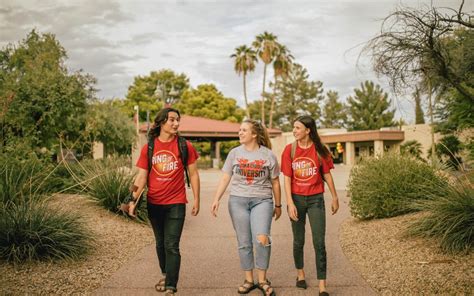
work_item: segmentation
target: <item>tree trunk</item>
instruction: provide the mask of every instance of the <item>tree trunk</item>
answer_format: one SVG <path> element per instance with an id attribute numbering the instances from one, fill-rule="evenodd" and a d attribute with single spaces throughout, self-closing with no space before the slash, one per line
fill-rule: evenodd
<path id="1" fill-rule="evenodd" d="M 265 86 L 266 76 L 267 64 L 265 64 L 264 67 L 263 85 L 262 95 L 261 106 L 261 123 L 264 127 L 265 125 L 265 108 L 264 110 L 265 104 L 265 96 L 264 98 L 265 92 Z"/>
<path id="2" fill-rule="evenodd" d="M 250 119 L 250 115 L 249 111 L 248 102 L 246 86 L 246 73 L 244 73 L 243 76 L 243 83 L 244 97 L 245 101 L 246 113 L 247 119 Z"/>
<path id="3" fill-rule="evenodd" d="M 276 87 L 277 79 L 275 76 L 275 80 L 273 88 L 273 94 L 271 100 L 271 105 L 269 117 L 269 128 L 272 128 L 273 124 L 273 118 L 274 108 L 276 92 Z"/>
<path id="4" fill-rule="evenodd" d="M 434 134 L 434 118 L 433 114 L 432 97 L 432 91 L 431 80 L 432 79 L 428 78 L 428 92 L 429 110 L 430 114 L 431 134 L 431 139 L 432 145 L 431 150 L 432 156 L 432 162 L 434 163 L 436 159 L 436 152 Z"/>

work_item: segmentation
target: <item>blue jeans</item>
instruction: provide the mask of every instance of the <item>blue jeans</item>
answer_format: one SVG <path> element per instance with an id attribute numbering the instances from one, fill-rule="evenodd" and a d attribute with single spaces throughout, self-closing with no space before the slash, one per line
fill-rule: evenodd
<path id="1" fill-rule="evenodd" d="M 247 271 L 255 268 L 263 270 L 268 270 L 271 248 L 271 242 L 270 233 L 273 210 L 273 198 L 244 197 L 230 195 L 228 206 L 233 225 L 237 235 L 239 256 L 242 269 Z M 264 245 L 257 240 L 258 235 L 264 235 L 268 236 L 268 244 Z M 254 261 L 254 246 L 256 251 Z"/>
<path id="2" fill-rule="evenodd" d="M 148 203 L 148 216 L 154 233 L 156 244 L 156 251 L 159 261 L 160 268 L 163 274 L 166 274 L 165 285 L 166 289 L 177 290 L 177 285 L 179 277 L 181 258 L 179 246 L 185 219 L 186 205 L 184 204 L 156 205 Z"/>

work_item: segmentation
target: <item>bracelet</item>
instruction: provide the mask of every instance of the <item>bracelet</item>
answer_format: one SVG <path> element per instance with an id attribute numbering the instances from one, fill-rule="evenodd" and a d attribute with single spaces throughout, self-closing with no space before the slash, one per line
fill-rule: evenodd
<path id="1" fill-rule="evenodd" d="M 275 208 L 281 208 L 283 206 L 281 205 L 275 205 Z"/>

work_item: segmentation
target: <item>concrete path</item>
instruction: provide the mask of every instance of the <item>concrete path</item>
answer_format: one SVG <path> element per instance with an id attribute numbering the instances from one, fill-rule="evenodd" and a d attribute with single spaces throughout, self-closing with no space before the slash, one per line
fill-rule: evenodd
<path id="1" fill-rule="evenodd" d="M 237 287 L 243 282 L 244 276 L 239 263 L 236 238 L 228 212 L 227 206 L 228 194 L 222 198 L 218 219 L 210 216 L 210 206 L 221 173 L 217 170 L 200 171 L 202 190 L 201 213 L 195 218 L 188 214 L 181 243 L 182 262 L 177 295 L 237 295 Z M 331 216 L 329 206 L 327 206 L 327 225 L 326 244 L 328 255 L 328 289 L 331 295 L 377 295 L 358 274 L 344 255 L 340 246 L 338 229 L 341 223 L 350 216 L 345 190 L 350 168 L 343 166 L 337 166 L 333 173 L 340 199 L 341 207 L 337 215 Z M 296 272 L 294 268 L 292 253 L 292 237 L 290 223 L 285 209 L 280 219 L 272 224 L 272 234 L 273 242 L 271 260 L 268 276 L 272 283 L 277 295 L 318 295 L 315 265 L 315 256 L 312 246 L 309 225 L 306 238 L 305 255 L 307 282 L 309 286 L 307 290 L 297 290 L 295 286 Z M 153 289 L 160 276 L 154 245 L 151 245 L 143 249 L 120 269 L 96 291 L 96 295 L 161 295 Z M 261 291 L 256 289 L 248 295 L 262 295 Z M 330 194 L 326 195 L 326 204 L 330 205 Z M 150 236 L 153 235 L 150 227 Z"/>

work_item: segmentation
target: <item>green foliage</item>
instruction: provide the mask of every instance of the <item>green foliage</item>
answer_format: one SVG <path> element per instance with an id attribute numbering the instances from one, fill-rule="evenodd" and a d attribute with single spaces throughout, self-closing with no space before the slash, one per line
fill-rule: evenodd
<path id="1" fill-rule="evenodd" d="M 408 234 L 415 236 L 434 239 L 444 252 L 451 253 L 468 253 L 474 248 L 474 188 L 472 185 L 472 180 L 462 178 L 453 184 L 447 184 L 444 182 L 436 182 L 432 184 L 432 190 L 428 193 L 429 199 L 415 202 L 412 206 L 414 210 L 424 211 L 425 215 L 420 216 L 415 222 L 409 225 L 408 230 Z"/>
<path id="2" fill-rule="evenodd" d="M 92 146 L 95 141 L 103 142 L 105 150 L 105 155 L 117 154 L 121 155 L 126 154 L 130 154 L 132 145 L 135 141 L 136 135 L 135 127 L 130 119 L 125 113 L 121 112 L 119 108 L 114 105 L 112 101 L 96 101 L 88 106 L 87 121 L 84 133 L 85 142 Z"/>
<path id="3" fill-rule="evenodd" d="M 196 89 L 192 89 L 185 91 L 180 102 L 174 105 L 174 107 L 184 114 L 220 120 L 225 120 L 233 122 L 240 122 L 244 116 L 244 110 L 238 107 L 235 99 L 225 97 L 213 84 L 198 85 Z"/>
<path id="4" fill-rule="evenodd" d="M 393 121 L 394 115 L 394 111 L 390 110 L 389 109 L 391 102 L 388 98 L 388 94 L 384 92 L 382 88 L 370 81 L 366 81 L 361 84 L 361 89 L 354 89 L 355 95 L 348 97 L 347 101 L 349 109 L 349 114 L 350 118 L 347 123 L 350 130 L 376 130 L 385 127 L 394 126 L 397 124 Z"/>
<path id="5" fill-rule="evenodd" d="M 167 104 L 173 104 L 179 101 L 182 95 L 189 87 L 189 79 L 184 73 L 178 74 L 168 69 L 157 71 L 153 71 L 147 76 L 138 76 L 134 78 L 133 84 L 129 87 L 128 92 L 122 106 L 123 111 L 130 116 L 134 115 L 134 106 L 138 104 L 139 108 L 140 120 L 146 120 L 146 111 L 149 110 L 152 117 Z"/>
<path id="6" fill-rule="evenodd" d="M 130 158 L 111 157 L 103 160 L 96 160 L 83 163 L 81 167 L 83 171 L 79 176 L 79 180 L 83 187 L 85 193 L 98 203 L 101 206 L 114 213 L 119 213 L 119 207 L 129 195 L 129 188 L 133 183 L 135 176 L 130 167 Z M 147 219 L 145 210 L 142 206 L 138 212 L 138 218 L 143 221 Z M 142 205 L 147 204 L 142 200 Z"/>
<path id="7" fill-rule="evenodd" d="M 72 212 L 59 211 L 48 207 L 44 202 L 33 201 L 28 203 L 16 203 L 10 202 L 4 203 L 0 203 L 0 259 L 14 263 L 18 263 L 35 260 L 45 260 L 78 259 L 90 249 L 93 241 L 89 231 L 84 227 L 80 217 L 76 214 Z"/>
<path id="8" fill-rule="evenodd" d="M 245 45 L 241 45 L 235 49 L 235 53 L 229 56 L 234 59 L 234 70 L 238 75 L 243 74 L 243 88 L 245 103 L 246 113 L 247 117 L 250 117 L 248 109 L 248 102 L 246 84 L 246 77 L 249 72 L 253 72 L 255 69 L 255 64 L 258 62 L 256 54 L 258 54 L 253 49 L 249 48 Z"/>
<path id="9" fill-rule="evenodd" d="M 415 140 L 411 140 L 404 143 L 400 146 L 400 151 L 402 155 L 410 155 L 416 158 L 421 160 L 422 158 L 421 159 L 422 149 L 421 151 L 422 146 L 419 142 Z"/>
<path id="10" fill-rule="evenodd" d="M 448 184 L 445 179 L 436 174 L 435 170 L 426 163 L 402 155 L 394 154 L 386 154 L 381 157 L 365 159 L 359 164 L 353 167 L 351 171 L 348 188 L 351 199 L 350 204 L 351 213 L 355 218 L 364 219 L 383 218 L 397 216 L 415 210 L 409 206 L 410 202 L 430 198 L 429 193 L 432 189 L 433 184 Z"/>
<path id="11" fill-rule="evenodd" d="M 299 115 L 311 115 L 318 123 L 320 122 L 321 114 L 320 104 L 324 97 L 323 94 L 322 82 L 318 81 L 310 81 L 308 71 L 299 64 L 293 64 L 288 76 L 278 80 L 275 86 L 276 103 L 275 114 L 275 126 L 285 131 L 291 131 L 293 122 Z"/>
<path id="12" fill-rule="evenodd" d="M 448 135 L 443 137 L 437 145 L 436 143 L 436 152 L 438 157 L 447 159 L 446 164 L 451 167 L 458 168 L 462 163 L 462 159 L 458 155 L 463 148 L 461 143 L 458 138 L 454 135 Z"/>
<path id="13" fill-rule="evenodd" d="M 324 107 L 322 116 L 323 118 L 321 125 L 326 128 L 342 128 L 345 126 L 345 122 L 347 122 L 347 108 L 344 103 L 339 102 L 339 97 L 337 92 L 333 91 L 327 91 L 327 100 Z"/>
<path id="14" fill-rule="evenodd" d="M 92 98 L 95 91 L 92 86 L 95 82 L 93 78 L 79 72 L 70 74 L 65 66 L 66 52 L 52 34 L 39 34 L 33 30 L 16 46 L 8 45 L 0 51 L 0 97 L 2 98 L 0 108 L 1 133 L 0 150 L 6 151 L 8 146 L 15 147 L 19 138 L 31 148 L 42 147 L 53 154 L 57 152 L 60 137 L 68 142 L 72 142 L 79 138 L 80 132 L 84 127 L 87 100 Z"/>

